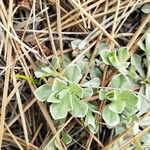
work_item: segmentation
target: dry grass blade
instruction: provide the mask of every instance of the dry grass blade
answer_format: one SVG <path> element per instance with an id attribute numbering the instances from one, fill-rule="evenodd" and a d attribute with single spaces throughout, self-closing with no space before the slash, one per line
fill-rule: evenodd
<path id="1" fill-rule="evenodd" d="M 147 127 L 142 131 L 136 135 L 125 142 L 124 144 L 120 146 L 118 150 L 125 150 L 126 149 L 126 145 L 127 146 L 136 139 L 143 135 L 143 134 L 148 132 L 150 130 L 150 126 L 148 127 Z"/>
<path id="2" fill-rule="evenodd" d="M 74 1 L 71 0 L 71 1 L 75 6 L 76 7 L 84 13 L 88 18 L 89 19 L 94 23 L 92 24 L 95 24 L 107 37 L 108 35 L 108 37 L 112 42 L 118 46 L 120 45 L 111 37 L 111 36 L 98 22 L 89 14 L 85 11 L 86 10 L 82 8 L 79 4 Z"/>
<path id="3" fill-rule="evenodd" d="M 60 133 L 65 127 L 66 126 L 67 126 L 69 122 L 74 118 L 72 117 L 70 117 L 66 122 L 56 133 L 53 137 L 48 143 L 45 147 L 44 150 L 46 150 L 49 144 L 56 138 L 57 138 L 57 137 Z"/>
<path id="4" fill-rule="evenodd" d="M 10 130 L 8 126 L 6 125 L 8 124 L 5 124 L 6 128 L 14 140 L 18 146 L 20 150 L 23 150 L 23 148 L 17 140 L 13 134 Z"/>
<path id="5" fill-rule="evenodd" d="M 61 23 L 61 19 L 60 6 L 60 0 L 56 0 L 57 16 L 57 27 L 59 38 L 59 42 L 61 53 L 62 63 L 63 61 L 63 54 L 64 56 L 63 51 L 63 47 L 62 34 Z"/>
<path id="6" fill-rule="evenodd" d="M 25 120 L 25 116 L 23 110 L 23 108 L 20 95 L 19 92 L 18 88 L 16 91 L 16 96 L 19 109 L 22 123 L 25 137 L 26 143 L 27 144 L 26 147 L 27 150 L 29 149 L 29 141 L 28 134 L 27 125 Z M 12 70 L 13 82 L 15 86 L 17 83 L 15 76 L 14 70 L 13 72 Z"/>
<path id="7" fill-rule="evenodd" d="M 150 19 L 150 14 L 148 14 L 144 19 L 142 23 L 138 29 L 137 31 L 129 42 L 127 46 L 129 50 L 130 48 L 131 50 L 131 48 L 138 37 L 142 31 L 143 29 L 146 25 Z"/>
<path id="8" fill-rule="evenodd" d="M 120 113 L 114 111 L 111 106 L 112 101 L 108 101 L 106 97 L 103 101 L 100 98 L 99 91 L 103 89 L 117 93 L 121 89 L 113 88 L 112 79 L 122 72 L 112 62 L 118 59 L 119 66 L 122 61 L 120 53 L 121 47 L 127 47 L 129 51 L 127 61 L 130 65 L 125 68 L 128 72 L 123 75 L 135 82 L 131 92 L 137 96 L 143 87 L 145 91 L 139 96 L 143 96 L 142 102 L 144 106 L 148 106 L 150 83 L 147 77 L 147 64 L 144 59 L 149 58 L 145 52 L 141 50 L 140 43 L 146 44 L 145 49 L 149 45 L 145 39 L 150 31 L 150 14 L 143 13 L 143 7 L 146 3 L 146 11 L 148 11 L 149 0 L 72 0 L 1 0 L 0 3 L 0 98 L 0 149 L 13 150 L 13 149 L 28 150 L 36 150 L 40 149 L 45 150 L 50 146 L 58 147 L 62 150 L 80 150 L 84 149 L 91 150 L 108 150 L 120 142 L 116 149 L 121 150 L 136 148 L 141 150 L 145 148 L 145 142 L 141 140 L 146 134 L 150 134 L 150 127 L 140 125 L 150 118 L 150 113 L 146 110 L 142 112 L 138 106 L 133 116 L 126 116 L 127 103 L 125 102 L 123 111 Z M 111 127 L 104 116 L 105 107 L 118 115 L 120 123 Z M 48 84 L 49 89 L 48 93 L 41 95 L 49 98 L 51 102 L 41 101 L 47 98 L 38 98 L 35 91 L 44 84 Z M 136 64 L 134 68 L 131 59 L 136 52 L 140 58 L 141 64 Z M 105 62 L 101 54 L 101 50 L 110 50 L 110 58 Z M 137 66 L 136 65 L 141 65 L 143 76 L 135 70 L 137 76 L 132 77 L 132 73 Z M 63 87 L 59 85 L 59 90 L 55 90 L 56 78 L 64 81 Z M 137 124 L 141 130 L 133 134 L 133 132 Z M 78 75 L 78 83 L 74 78 Z M 116 56 L 112 54 L 116 49 Z M 120 127 L 123 127 L 123 131 L 119 131 Z M 60 115 L 61 119 L 56 119 Z M 125 66 L 121 65 L 122 69 Z M 65 97 L 66 92 L 68 97 Z M 58 100 L 54 102 L 53 99 Z M 132 119 L 133 122 L 129 124 Z"/>
<path id="9" fill-rule="evenodd" d="M 5 76 L 4 87 L 3 91 L 2 106 L 1 111 L 0 126 L 0 148 L 1 150 L 3 137 L 4 129 L 5 117 L 7 102 L 8 91 L 9 83 L 10 72 L 10 68 L 8 69 L 7 70 Z M 6 65 L 9 65 L 11 61 L 12 49 L 12 48 L 11 44 L 9 40 L 9 36 L 7 32 L 5 39 L 5 57 L 7 57 L 7 60 Z M 8 18 L 7 23 L 8 21 L 7 27 L 8 32 L 10 29 L 10 27 L 12 23 L 11 19 L 12 9 L 13 0 L 10 0 L 9 5 L 10 3 L 9 8 Z M 2 3 L 3 4 L 1 1 L 0 6 L 1 4 L 1 8 L 3 8 L 3 7 Z"/>

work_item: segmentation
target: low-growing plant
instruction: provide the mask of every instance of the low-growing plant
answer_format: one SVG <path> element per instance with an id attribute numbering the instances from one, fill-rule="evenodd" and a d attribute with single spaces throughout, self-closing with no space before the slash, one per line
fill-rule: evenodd
<path id="1" fill-rule="evenodd" d="M 126 68 L 128 67 L 130 63 L 128 61 L 127 63 L 128 52 L 127 48 L 122 48 L 117 51 L 115 50 L 107 50 L 105 49 L 100 52 L 100 55 L 102 59 L 105 64 L 113 66 L 120 72 L 123 74 L 127 74 L 127 72 L 128 72 Z"/>
<path id="2" fill-rule="evenodd" d="M 127 119 L 127 118 L 135 113 L 137 109 L 136 110 L 138 99 L 137 95 L 135 95 L 135 93 L 131 91 L 126 89 L 109 90 L 105 90 L 101 89 L 99 93 L 99 99 L 102 100 L 108 100 L 109 102 L 109 104 L 105 105 L 104 109 L 102 113 L 102 116 L 105 121 L 106 122 L 108 126 L 112 127 L 118 125 L 121 121 L 122 118 Z"/>
<path id="3" fill-rule="evenodd" d="M 150 36 L 148 35 L 145 41 L 145 45 L 142 43 L 140 43 L 140 47 L 145 51 L 146 58 L 137 54 L 134 54 L 129 61 L 127 61 L 129 53 L 127 48 L 122 48 L 118 50 L 109 50 L 106 44 L 102 43 L 99 47 L 92 67 L 83 84 L 80 84 L 80 81 L 85 73 L 88 65 L 90 54 L 85 57 L 83 57 L 75 64 L 69 65 L 70 62 L 67 58 L 65 65 L 61 66 L 61 59 L 54 57 L 51 62 L 51 67 L 42 67 L 34 73 L 37 78 L 49 77 L 50 84 L 46 84 L 42 85 L 35 91 L 35 95 L 38 100 L 49 103 L 49 110 L 51 115 L 54 120 L 61 120 L 65 121 L 68 115 L 70 114 L 75 117 L 80 118 L 84 126 L 89 128 L 91 132 L 95 133 L 99 130 L 99 125 L 94 117 L 94 113 L 99 113 L 102 117 L 106 124 L 110 128 L 115 128 L 116 133 L 119 128 L 127 128 L 134 124 L 138 119 L 138 117 L 148 111 L 149 107 L 149 97 L 150 81 L 149 60 L 150 56 L 149 52 L 150 48 L 149 43 Z M 109 88 L 105 87 L 100 87 L 101 77 L 102 79 L 102 73 L 104 69 L 104 64 L 112 66 L 118 70 L 119 74 L 113 76 L 110 82 L 111 83 Z M 106 104 L 103 108 L 102 113 L 97 112 L 97 106 L 92 104 L 87 100 L 97 93 L 98 88 L 102 89 L 99 92 L 99 100 L 106 100 Z M 66 133 L 62 131 L 61 136 L 63 141 L 67 144 L 71 141 L 71 137 Z M 55 140 L 48 146 L 58 147 Z M 137 122 L 135 126 L 133 132 L 137 131 Z M 71 43 L 77 45 L 82 41 L 75 41 L 78 43 Z M 60 74 L 58 71 L 64 69 Z M 147 73 L 144 71 L 147 66 Z M 100 61 L 99 56 L 101 57 L 102 61 Z M 118 144 L 113 146 L 118 147 Z M 135 147 L 132 144 L 131 147 Z"/>
<path id="4" fill-rule="evenodd" d="M 145 40 L 145 45 L 143 42 L 139 42 L 138 44 L 143 51 L 144 51 L 145 55 L 144 54 L 142 58 L 142 56 L 138 54 L 133 54 L 133 56 L 131 58 L 131 66 L 129 71 L 128 76 L 133 80 L 139 85 L 138 100 L 138 107 L 139 111 L 138 115 L 141 115 L 150 110 L 150 76 L 150 34 L 147 34 Z"/>
<path id="5" fill-rule="evenodd" d="M 115 132 L 118 134 L 120 134 L 132 125 L 134 125 L 132 131 L 128 136 L 131 137 L 143 130 L 150 125 L 149 117 L 146 117 L 142 122 L 138 123 L 137 120 L 144 114 L 150 111 L 150 93 L 149 95 L 150 87 L 150 34 L 146 34 L 145 42 L 139 42 L 138 44 L 140 48 L 144 51 L 144 55 L 134 54 L 131 57 L 130 62 L 126 62 L 128 54 L 127 49 L 123 49 L 118 51 L 119 52 L 114 51 L 106 50 L 100 52 L 102 59 L 105 64 L 110 65 L 116 68 L 120 73 L 120 74 L 114 76 L 111 81 L 111 87 L 100 90 L 99 95 L 100 100 L 106 100 L 108 101 L 104 107 L 102 112 L 102 116 L 104 120 L 109 127 L 113 127 L 117 125 Z M 150 147 L 148 138 L 150 134 L 146 132 L 143 136 L 133 143 L 129 145 L 129 149 L 149 149 Z M 109 149 L 111 150 L 118 149 L 120 145 L 122 145 L 127 140 L 122 138 Z M 122 53 L 125 55 L 119 55 Z M 119 131 L 121 128 L 121 132 Z"/>
<path id="6" fill-rule="evenodd" d="M 67 117 L 68 113 L 72 114 L 75 117 L 81 118 L 85 118 L 85 120 L 84 125 L 89 127 L 90 130 L 95 133 L 98 129 L 98 124 L 97 124 L 93 115 L 92 112 L 95 112 L 95 108 L 94 110 L 91 104 L 90 104 L 86 101 L 85 100 L 90 98 L 93 94 L 93 92 L 92 88 L 88 87 L 82 87 L 78 84 L 81 78 L 82 78 L 82 74 L 81 70 L 79 66 L 75 64 L 76 65 L 71 65 L 66 68 L 64 72 L 64 76 L 60 79 L 61 78 L 56 77 L 52 85 L 48 84 L 45 84 L 41 86 L 35 91 L 35 95 L 38 100 L 43 101 L 50 103 L 50 112 L 53 118 L 53 119 L 57 120 L 62 119 Z"/>
<path id="7" fill-rule="evenodd" d="M 145 44 L 144 44 L 141 42 L 138 43 L 141 49 L 145 52 L 146 58 L 138 54 L 133 54 L 131 57 L 130 62 L 126 62 L 128 56 L 128 52 L 126 48 L 123 48 L 116 52 L 114 49 L 114 51 L 106 50 L 106 49 L 101 51 L 100 54 L 102 59 L 105 64 L 110 65 L 116 68 L 121 74 L 114 76 L 111 81 L 112 85 L 112 88 L 116 88 L 129 89 L 133 91 L 139 89 L 138 95 L 138 100 L 136 106 L 137 104 L 137 109 L 134 111 L 139 113 L 136 115 L 139 116 L 143 114 L 149 110 L 150 109 L 149 104 L 150 94 L 149 96 L 150 84 L 150 69 L 149 63 L 150 53 L 150 35 L 148 34 L 147 33 L 145 40 Z M 116 92 L 118 95 L 120 90 Z M 125 116 L 130 116 L 129 113 Z M 145 72 L 145 68 L 147 68 L 146 71 L 148 72 Z M 119 102 L 122 103 L 122 108 L 123 106 L 123 102 Z M 104 111 L 106 109 L 105 107 Z M 130 112 L 129 109 L 128 112 Z M 118 97 L 120 96 L 115 96 Z"/>

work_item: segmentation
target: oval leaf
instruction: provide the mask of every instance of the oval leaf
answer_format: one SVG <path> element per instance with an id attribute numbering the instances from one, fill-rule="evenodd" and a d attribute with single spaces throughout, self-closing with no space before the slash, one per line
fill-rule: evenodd
<path id="1" fill-rule="evenodd" d="M 51 63 L 51 64 L 54 68 L 54 69 L 58 70 L 56 69 L 60 68 L 60 62 L 58 57 L 53 57 Z"/>
<path id="2" fill-rule="evenodd" d="M 119 61 L 116 53 L 116 51 L 111 51 L 108 56 L 108 58 L 110 62 L 114 67 L 119 68 L 120 66 L 121 61 L 120 63 Z"/>
<path id="3" fill-rule="evenodd" d="M 121 74 L 117 74 L 119 75 L 114 76 L 111 81 L 111 84 L 113 88 L 128 88 L 128 83 L 129 81 L 127 77 Z"/>
<path id="4" fill-rule="evenodd" d="M 120 120 L 120 118 L 118 114 L 112 111 L 107 107 L 105 107 L 102 113 L 102 116 L 105 122 L 110 126 L 117 126 L 115 125 L 119 124 Z"/>
<path id="5" fill-rule="evenodd" d="M 93 116 L 91 111 L 89 110 L 86 115 L 84 124 L 86 124 L 84 125 L 89 127 L 87 128 L 89 128 L 91 132 L 95 134 L 98 130 L 99 128 L 98 124 L 97 124 L 95 119 L 94 116 Z"/>
<path id="6" fill-rule="evenodd" d="M 47 150 L 57 150 L 57 148 L 54 141 L 53 141 L 48 145 Z"/>
<path id="7" fill-rule="evenodd" d="M 102 50 L 100 53 L 100 55 L 104 63 L 108 65 L 111 65 L 111 61 L 110 63 L 108 56 L 110 52 L 109 50 Z"/>
<path id="8" fill-rule="evenodd" d="M 79 99 L 74 95 L 73 96 L 72 102 L 73 110 L 71 112 L 72 115 L 76 117 L 85 117 L 86 114 L 88 110 L 88 105 L 84 102 Z"/>
<path id="9" fill-rule="evenodd" d="M 47 67 L 42 67 L 38 70 L 34 72 L 35 76 L 38 78 L 50 76 L 55 77 L 56 73 L 56 72 L 51 69 L 50 67 L 46 66 Z"/>
<path id="10" fill-rule="evenodd" d="M 34 94 L 36 98 L 40 101 L 46 101 L 51 94 L 52 90 L 52 89 L 51 85 L 45 84 L 41 86 L 35 90 Z"/>
<path id="11" fill-rule="evenodd" d="M 63 142 L 66 144 L 68 144 L 72 141 L 72 137 L 67 133 L 63 131 L 61 133 Z"/>
<path id="12" fill-rule="evenodd" d="M 66 82 L 61 80 L 57 78 L 55 78 L 52 88 L 53 91 L 57 91 L 55 90 L 60 91 L 64 89 L 67 89 L 68 87 L 67 88 L 67 83 Z"/>
<path id="13" fill-rule="evenodd" d="M 101 51 L 108 50 L 109 48 L 106 43 L 100 43 L 100 44 L 97 49 L 97 55 L 99 55 Z"/>
<path id="14" fill-rule="evenodd" d="M 119 96 L 118 94 L 118 100 L 123 101 L 124 101 L 127 107 L 136 107 L 137 105 L 138 99 L 137 95 L 132 92 L 133 91 L 128 90 L 124 90 Z"/>
<path id="15" fill-rule="evenodd" d="M 110 106 L 108 106 L 110 110 L 116 113 L 120 113 L 119 114 L 124 110 L 125 106 L 125 102 L 120 100 L 116 100 L 118 101 L 115 101 L 110 104 L 108 105 Z"/>
<path id="16" fill-rule="evenodd" d="M 69 65 L 65 70 L 65 74 L 66 76 L 70 81 L 78 83 L 80 80 L 82 76 L 81 71 L 81 70 L 78 65 Z"/>
<path id="17" fill-rule="evenodd" d="M 60 103 L 52 104 L 51 104 L 50 108 L 50 112 L 53 118 L 56 120 L 65 118 L 67 115 L 69 110 L 70 111 L 72 108 L 72 99 L 70 94 L 69 94 L 64 97 L 65 98 L 60 101 Z"/>
<path id="18" fill-rule="evenodd" d="M 85 99 L 90 98 L 93 94 L 93 89 L 89 87 L 87 88 L 83 88 L 83 98 Z"/>
<path id="19" fill-rule="evenodd" d="M 142 62 L 141 57 L 141 56 L 137 54 L 133 54 L 131 58 L 131 64 L 135 66 L 136 69 L 143 79 L 145 76 L 144 72 L 141 65 Z"/>
<path id="20" fill-rule="evenodd" d="M 96 77 L 92 78 L 89 82 L 88 80 L 87 82 L 82 85 L 86 87 L 91 87 L 98 88 L 100 84 L 100 79 Z"/>
<path id="21" fill-rule="evenodd" d="M 71 88 L 70 91 L 74 94 L 80 97 L 81 98 L 83 98 L 83 90 L 80 86 L 80 85 L 73 82 L 70 82 L 69 84 Z"/>
<path id="22" fill-rule="evenodd" d="M 142 8 L 141 10 L 145 13 L 147 14 L 150 13 L 150 5 L 149 4 L 145 4 Z"/>
<path id="23" fill-rule="evenodd" d="M 59 99 L 63 99 L 70 91 L 70 89 L 65 89 L 63 90 L 62 90 L 58 93 Z"/>
<path id="24" fill-rule="evenodd" d="M 121 63 L 125 63 L 127 59 L 128 55 L 128 49 L 125 47 L 121 48 L 118 52 L 118 59 L 120 62 Z"/>
<path id="25" fill-rule="evenodd" d="M 107 99 L 111 101 L 116 101 L 117 99 L 117 94 L 115 90 L 110 90 L 112 91 L 109 91 L 105 94 L 106 98 Z"/>
<path id="26" fill-rule="evenodd" d="M 58 91 L 54 91 L 56 92 L 52 92 L 50 96 L 48 97 L 47 102 L 56 103 L 58 103 L 62 100 L 60 99 L 59 99 L 57 95 L 58 93 Z"/>
<path id="27" fill-rule="evenodd" d="M 99 93 L 99 99 L 101 100 L 105 100 L 106 98 L 106 93 L 109 91 L 101 89 Z"/>

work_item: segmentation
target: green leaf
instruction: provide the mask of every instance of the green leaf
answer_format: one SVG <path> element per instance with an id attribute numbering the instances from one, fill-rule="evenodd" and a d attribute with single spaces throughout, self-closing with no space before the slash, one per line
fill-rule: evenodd
<path id="1" fill-rule="evenodd" d="M 56 146 L 55 145 L 54 141 L 53 141 L 48 145 L 47 150 L 57 150 Z"/>
<path id="2" fill-rule="evenodd" d="M 106 123 L 107 124 L 110 126 L 115 126 L 119 124 L 120 120 L 120 118 L 118 114 L 112 111 L 107 107 L 105 107 L 102 113 L 102 116 L 104 120 Z"/>
<path id="3" fill-rule="evenodd" d="M 113 66 L 117 68 L 120 67 L 120 63 L 117 57 L 116 51 L 111 51 L 108 56 L 110 62 Z"/>
<path id="4" fill-rule="evenodd" d="M 146 56 L 147 70 L 147 77 L 150 78 L 150 35 L 149 32 L 146 36 L 145 42 L 146 46 L 146 51 L 145 49 Z"/>
<path id="5" fill-rule="evenodd" d="M 100 52 L 104 50 L 108 50 L 109 48 L 106 43 L 100 43 L 100 44 L 97 49 L 99 49 L 97 51 L 97 55 L 101 53 Z"/>
<path id="6" fill-rule="evenodd" d="M 61 103 L 55 103 L 51 104 L 50 108 L 50 112 L 52 116 L 55 120 L 62 119 L 66 117 L 68 113 L 68 111 L 72 110 L 72 96 L 69 94 L 65 96 L 60 102 Z"/>
<path id="7" fill-rule="evenodd" d="M 132 92 L 133 91 L 128 90 L 124 90 L 120 95 L 119 93 L 118 100 L 123 101 L 125 102 L 127 107 L 136 107 L 138 100 L 138 99 L 137 95 Z"/>
<path id="8" fill-rule="evenodd" d="M 142 63 L 141 56 L 137 54 L 133 54 L 131 58 L 131 64 L 135 66 L 136 69 L 142 78 L 146 77 L 145 76 L 144 72 L 142 68 L 141 63 Z"/>
<path id="9" fill-rule="evenodd" d="M 128 72 L 128 77 L 129 77 L 135 81 L 139 81 L 141 79 L 138 74 L 137 75 L 136 69 L 134 65 L 131 65 Z"/>
<path id="10" fill-rule="evenodd" d="M 98 124 L 97 124 L 95 119 L 94 116 L 93 116 L 91 111 L 89 109 L 86 115 L 84 125 L 85 123 L 85 127 L 88 126 L 88 127 L 92 133 L 95 133 L 93 134 L 97 133 L 97 132 L 99 128 Z"/>
<path id="11" fill-rule="evenodd" d="M 112 103 L 108 105 L 110 106 L 108 106 L 110 110 L 116 113 L 120 113 L 119 114 L 124 110 L 125 106 L 125 102 L 120 100 L 116 100 L 118 101 L 110 102 Z"/>
<path id="12" fill-rule="evenodd" d="M 145 92 L 146 98 L 150 100 L 150 84 L 146 84 L 145 87 Z"/>
<path id="13" fill-rule="evenodd" d="M 150 102 L 148 98 L 147 100 L 147 97 L 145 95 L 145 85 L 142 85 L 140 88 L 139 92 L 138 93 L 138 99 L 137 108 L 141 111 L 138 112 L 138 116 L 140 116 L 149 111 L 150 111 Z"/>
<path id="14" fill-rule="evenodd" d="M 147 14 L 150 13 L 150 5 L 149 4 L 145 4 L 142 8 L 141 10 L 145 13 Z"/>
<path id="15" fill-rule="evenodd" d="M 111 84 L 113 88 L 128 89 L 132 89 L 130 90 L 137 89 L 139 88 L 139 84 L 138 84 L 133 80 L 127 76 L 126 76 L 122 74 L 117 74 L 119 75 L 114 76 L 111 81 Z M 140 78 L 135 78 L 138 79 Z"/>
<path id="16" fill-rule="evenodd" d="M 110 91 L 105 94 L 106 98 L 107 99 L 111 101 L 116 101 L 117 99 L 117 94 L 115 90 L 112 90 Z"/>
<path id="17" fill-rule="evenodd" d="M 128 70 L 126 69 L 127 65 L 128 67 L 130 63 L 126 63 L 124 67 L 123 65 L 118 67 L 119 68 L 116 67 L 121 74 L 126 75 L 128 74 Z"/>
<path id="18" fill-rule="evenodd" d="M 73 110 L 71 112 L 72 115 L 76 117 L 80 117 L 79 118 L 85 117 L 86 114 L 88 110 L 88 105 L 83 101 L 82 101 L 79 99 L 74 95 L 72 95 L 72 99 L 73 97 L 72 102 Z"/>
<path id="19" fill-rule="evenodd" d="M 35 71 L 34 73 L 37 78 L 41 78 L 42 77 L 47 76 L 49 75 L 44 72 L 40 71 Z"/>
<path id="20" fill-rule="evenodd" d="M 39 84 L 39 81 L 35 79 L 28 76 L 19 74 L 15 74 L 16 77 L 21 79 L 26 80 L 30 83 Z"/>
<path id="21" fill-rule="evenodd" d="M 145 47 L 145 46 L 141 40 L 136 44 L 143 50 L 144 52 L 146 48 Z"/>
<path id="22" fill-rule="evenodd" d="M 40 101 L 46 101 L 51 94 L 52 90 L 52 89 L 51 85 L 45 84 L 41 86 L 35 90 L 34 94 L 36 98 Z"/>
<path id="23" fill-rule="evenodd" d="M 58 94 L 59 99 L 63 99 L 70 91 L 70 89 L 63 89 L 65 90 L 61 90 Z"/>
<path id="24" fill-rule="evenodd" d="M 112 51 L 106 50 L 102 50 L 100 53 L 100 55 L 104 63 L 108 65 L 111 65 L 111 63 L 108 56 L 110 55 L 108 54 Z"/>
<path id="25" fill-rule="evenodd" d="M 72 137 L 67 133 L 63 131 L 61 133 L 63 142 L 66 144 L 67 144 L 71 143 L 72 139 Z"/>
<path id="26" fill-rule="evenodd" d="M 94 113 L 96 113 L 98 111 L 98 107 L 99 106 L 95 105 L 88 103 L 89 110 L 93 112 Z"/>
<path id="27" fill-rule="evenodd" d="M 117 136 L 121 134 L 126 131 L 126 127 L 124 126 L 119 126 L 121 127 L 117 127 L 115 130 L 115 135 L 117 135 Z"/>
<path id="28" fill-rule="evenodd" d="M 60 146 L 56 140 L 54 140 L 54 143 L 57 149 L 58 150 L 60 149 Z"/>
<path id="29" fill-rule="evenodd" d="M 73 82 L 70 82 L 69 84 L 71 88 L 70 91 L 74 94 L 80 97 L 81 98 L 83 98 L 83 90 L 80 86 L 80 85 Z"/>
<path id="30" fill-rule="evenodd" d="M 40 69 L 46 73 L 50 73 L 54 71 L 48 66 L 44 66 L 46 67 L 43 67 Z"/>
<path id="31" fill-rule="evenodd" d="M 77 63 L 77 64 L 81 70 L 81 73 L 84 74 L 88 66 L 88 60 L 84 59 L 83 60 L 79 60 Z"/>
<path id="32" fill-rule="evenodd" d="M 119 75 L 114 76 L 111 81 L 111 84 L 113 88 L 128 88 L 127 82 L 128 83 L 129 82 L 127 77 L 121 74 L 117 74 Z"/>
<path id="33" fill-rule="evenodd" d="M 118 51 L 118 59 L 120 63 L 125 63 L 127 59 L 128 55 L 128 49 L 124 47 L 122 48 Z"/>
<path id="34" fill-rule="evenodd" d="M 113 51 L 105 50 L 101 51 L 100 56 L 101 54 L 102 60 L 103 60 L 105 64 L 114 66 L 116 68 L 123 74 L 127 74 L 128 72 L 126 69 L 129 65 L 131 63 L 127 62 L 126 61 L 128 53 L 127 48 L 123 48 L 118 51 L 118 56 L 116 52 L 117 51 Z"/>
<path id="35" fill-rule="evenodd" d="M 57 70 L 59 67 L 60 69 L 60 65 L 59 58 L 58 57 L 53 57 L 51 63 L 52 66 Z"/>
<path id="36" fill-rule="evenodd" d="M 137 108 L 141 111 L 139 111 L 138 115 L 140 115 L 140 116 L 146 112 L 148 112 L 148 109 L 150 109 L 150 103 L 146 98 L 143 94 L 143 96 L 139 95 L 138 94 L 138 99 Z"/>
<path id="37" fill-rule="evenodd" d="M 81 70 L 78 65 L 71 65 L 67 66 L 67 68 L 65 70 L 65 74 L 68 79 L 69 80 L 73 82 L 74 82 L 78 83 L 80 80 L 82 76 L 81 71 Z"/>
<path id="38" fill-rule="evenodd" d="M 142 135 L 140 139 L 143 144 L 144 147 L 148 147 L 146 148 L 148 149 L 145 148 L 145 150 L 148 150 L 150 149 L 150 132 L 147 132 L 143 135 Z"/>
<path id="39" fill-rule="evenodd" d="M 135 115 L 136 111 L 137 113 L 137 108 L 128 106 L 126 105 L 122 113 L 126 115 L 127 116 L 129 116 L 127 117 L 131 119 L 128 119 L 132 121 L 132 118 L 130 118 L 131 115 Z M 127 121 L 127 120 L 126 119 L 126 121 Z"/>
<path id="40" fill-rule="evenodd" d="M 55 77 L 56 73 L 57 72 L 53 71 L 50 67 L 43 67 L 38 70 L 34 72 L 35 76 L 38 78 L 50 76 Z"/>
<path id="41" fill-rule="evenodd" d="M 150 50 L 150 34 L 148 33 L 146 35 L 145 42 L 146 52 L 147 50 L 149 54 L 150 52 L 149 53 Z M 150 57 L 149 55 L 148 57 Z"/>
<path id="42" fill-rule="evenodd" d="M 67 83 L 64 81 L 57 78 L 55 78 L 52 88 L 53 91 L 57 91 L 56 90 L 60 91 L 68 88 Z"/>
<path id="43" fill-rule="evenodd" d="M 83 98 L 85 99 L 89 98 L 93 95 L 93 91 L 92 88 L 88 87 L 89 88 L 83 88 Z"/>
<path id="44" fill-rule="evenodd" d="M 91 78 L 98 77 L 99 78 L 102 74 L 101 70 L 96 66 L 94 66 L 91 68 L 90 77 Z"/>
<path id="45" fill-rule="evenodd" d="M 99 93 L 99 99 L 102 100 L 106 99 L 112 101 L 116 101 L 117 99 L 117 94 L 115 90 L 110 90 L 112 91 L 106 90 L 101 89 Z"/>
<path id="46" fill-rule="evenodd" d="M 108 91 L 109 90 L 105 90 L 101 89 L 99 93 L 99 99 L 101 100 L 105 100 L 106 98 L 106 94 Z"/>
<path id="47" fill-rule="evenodd" d="M 59 98 L 57 95 L 59 91 L 54 91 L 54 93 L 53 91 L 49 97 L 48 96 L 47 102 L 56 103 L 58 103 L 62 100 L 60 99 Z"/>
<path id="48" fill-rule="evenodd" d="M 64 69 L 67 65 L 68 67 L 68 64 L 72 63 L 71 62 L 70 56 L 68 54 L 64 54 L 63 59 L 61 58 L 63 57 L 59 57 L 59 62 L 60 66 Z"/>
<path id="49" fill-rule="evenodd" d="M 126 52 L 126 49 L 121 49 L 120 51 L 122 52 L 118 52 L 120 56 L 117 56 L 117 55 L 116 51 L 111 51 L 108 56 L 109 60 L 113 66 L 119 70 L 119 72 L 121 72 L 122 74 L 126 74 L 129 72 L 124 68 L 127 68 L 128 67 L 130 63 L 126 62 L 125 61 L 125 55 L 124 58 L 122 58 L 123 60 L 120 61 L 119 58 L 122 59 L 120 58 L 123 57 L 122 55 Z M 126 55 L 129 53 L 125 54 Z"/>
<path id="50" fill-rule="evenodd" d="M 100 79 L 96 77 L 92 78 L 92 79 L 88 81 L 83 84 L 84 87 L 91 87 L 98 88 L 100 84 Z"/>

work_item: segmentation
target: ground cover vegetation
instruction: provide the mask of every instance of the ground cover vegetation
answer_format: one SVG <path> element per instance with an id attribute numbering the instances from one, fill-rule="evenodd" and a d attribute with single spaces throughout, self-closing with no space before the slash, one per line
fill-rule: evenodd
<path id="1" fill-rule="evenodd" d="M 100 1 L 94 0 L 8 0 L 6 1 L 0 1 L 0 149 L 9 150 L 17 149 L 26 150 L 85 150 L 150 150 L 150 4 L 149 0 L 102 0 Z"/>

